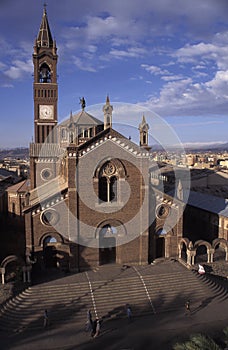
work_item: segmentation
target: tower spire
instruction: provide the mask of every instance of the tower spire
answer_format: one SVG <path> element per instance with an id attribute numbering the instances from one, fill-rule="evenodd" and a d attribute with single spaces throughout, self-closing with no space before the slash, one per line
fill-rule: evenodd
<path id="1" fill-rule="evenodd" d="M 53 47 L 53 40 L 49 25 L 47 16 L 46 5 L 47 7 L 46 3 L 44 3 L 43 14 L 39 31 L 37 38 L 37 43 L 39 47 Z"/>

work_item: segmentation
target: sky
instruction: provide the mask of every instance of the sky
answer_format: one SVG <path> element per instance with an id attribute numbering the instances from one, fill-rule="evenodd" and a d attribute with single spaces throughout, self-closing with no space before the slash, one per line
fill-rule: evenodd
<path id="1" fill-rule="evenodd" d="M 175 133 L 182 144 L 208 144 L 216 142 L 227 142 L 228 118 L 228 0 L 67 0 L 63 1 L 49 0 L 47 4 L 47 13 L 52 36 L 56 39 L 59 57 L 58 64 L 58 81 L 59 87 L 58 116 L 59 122 L 68 117 L 71 111 L 75 112 L 79 110 L 79 97 L 85 96 L 88 112 L 91 106 L 104 103 L 108 93 L 112 103 L 131 104 L 145 108 L 159 116 Z M 0 148 L 9 147 L 26 147 L 32 139 L 33 133 L 33 70 L 32 57 L 34 40 L 38 33 L 42 16 L 44 2 L 39 0 L 0 0 Z M 141 111 L 137 118 L 132 118 L 129 111 L 124 118 L 117 113 L 113 114 L 113 121 L 133 125 L 137 128 L 142 118 Z M 153 132 L 153 119 L 145 113 L 152 134 Z M 101 111 L 100 119 L 104 118 Z"/>

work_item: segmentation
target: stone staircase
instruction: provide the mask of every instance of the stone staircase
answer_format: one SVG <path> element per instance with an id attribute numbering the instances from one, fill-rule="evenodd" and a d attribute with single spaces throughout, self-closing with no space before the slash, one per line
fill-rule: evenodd
<path id="1" fill-rule="evenodd" d="M 86 319 L 86 310 L 91 309 L 93 315 L 105 320 L 114 317 L 125 317 L 127 303 L 131 306 L 134 317 L 142 315 L 172 311 L 184 312 L 184 304 L 188 298 L 191 302 L 191 306 L 197 308 L 206 298 L 227 297 L 227 291 L 205 276 L 200 276 L 196 272 L 188 270 L 176 262 L 166 261 L 159 264 L 124 268 L 117 265 L 108 265 L 100 267 L 94 270 L 67 276 L 57 280 L 35 285 L 27 289 L 3 305 L 0 310 L 0 329 L 11 331 L 21 331 L 28 328 L 43 328 L 43 313 L 45 308 L 49 311 L 51 325 L 56 326 L 60 324 L 74 322 L 84 327 Z"/>

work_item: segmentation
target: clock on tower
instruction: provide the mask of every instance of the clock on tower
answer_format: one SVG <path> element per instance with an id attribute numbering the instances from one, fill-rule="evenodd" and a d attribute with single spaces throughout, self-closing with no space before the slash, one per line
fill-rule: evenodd
<path id="1" fill-rule="evenodd" d="M 53 119 L 54 115 L 54 106 L 52 105 L 40 105 L 39 108 L 39 118 L 42 119 Z"/>

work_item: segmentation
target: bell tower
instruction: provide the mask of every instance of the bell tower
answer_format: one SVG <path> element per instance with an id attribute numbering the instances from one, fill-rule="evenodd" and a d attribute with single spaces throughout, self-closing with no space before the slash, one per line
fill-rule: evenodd
<path id="1" fill-rule="evenodd" d="M 55 131 L 57 122 L 57 107 L 58 95 L 57 72 L 57 60 L 58 60 L 56 44 L 52 37 L 48 21 L 46 9 L 46 5 L 44 5 L 43 14 L 41 23 L 37 38 L 35 39 L 33 56 L 34 74 L 34 82 L 33 86 L 34 98 L 34 129 L 35 143 L 55 143 L 57 135 Z"/>
<path id="2" fill-rule="evenodd" d="M 55 178 L 58 174 L 57 167 L 60 151 L 57 141 L 57 130 L 56 132 L 57 118 L 58 87 L 57 80 L 57 60 L 58 60 L 56 44 L 52 37 L 47 17 L 46 6 L 44 5 L 43 13 L 40 27 L 37 38 L 35 39 L 33 55 L 34 75 L 33 89 L 34 107 L 34 141 L 30 145 L 30 170 L 31 190 Z"/>

